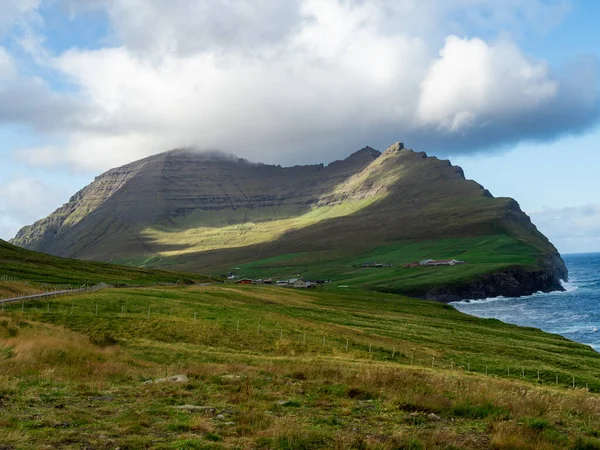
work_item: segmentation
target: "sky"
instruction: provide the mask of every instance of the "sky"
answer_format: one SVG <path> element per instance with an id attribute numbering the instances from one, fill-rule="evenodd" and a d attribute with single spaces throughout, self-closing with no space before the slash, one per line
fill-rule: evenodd
<path id="1" fill-rule="evenodd" d="M 48 215 L 103 171 L 159 152 L 182 147 L 225 151 L 253 161 L 286 165 L 332 162 L 368 145 L 381 150 L 399 140 L 414 149 L 451 160 L 496 196 L 513 196 L 562 253 L 600 251 L 600 98 L 599 93 L 600 1 L 583 0 L 220 0 L 1 0 L 0 15 L 0 238 L 9 239 L 22 227 Z"/>

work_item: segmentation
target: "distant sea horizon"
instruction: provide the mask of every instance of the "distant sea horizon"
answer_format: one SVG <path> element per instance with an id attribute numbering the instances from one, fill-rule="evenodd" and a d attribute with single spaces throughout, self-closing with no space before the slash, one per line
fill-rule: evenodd
<path id="1" fill-rule="evenodd" d="M 498 297 L 481 300 L 468 300 L 451 303 L 460 311 L 470 315 L 487 318 L 495 318 L 507 323 L 542 329 L 547 332 L 561 335 L 567 338 L 590 346 L 600 352 L 600 252 L 593 253 L 574 253 L 562 255 L 569 272 L 569 281 L 564 283 L 565 292 L 539 293 L 527 297 L 511 298 Z"/>

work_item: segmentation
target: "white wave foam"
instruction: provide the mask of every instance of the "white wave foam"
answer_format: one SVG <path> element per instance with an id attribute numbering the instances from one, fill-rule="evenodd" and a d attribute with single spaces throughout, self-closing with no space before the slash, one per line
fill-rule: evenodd
<path id="1" fill-rule="evenodd" d="M 497 296 L 499 297 L 494 297 L 483 299 L 467 299 L 459 301 L 453 302 L 450 303 L 453 305 L 477 304 L 483 304 L 496 302 L 506 300 L 515 300 L 515 298 L 504 297 L 502 296 Z"/>
<path id="2" fill-rule="evenodd" d="M 570 281 L 568 282 L 561 282 L 562 287 L 564 288 L 567 293 L 573 292 L 579 289 L 579 287 L 574 281 Z"/>
<path id="3" fill-rule="evenodd" d="M 534 298 L 543 296 L 554 295 L 558 295 L 571 293 L 579 289 L 579 286 L 574 283 L 575 282 L 569 281 L 571 282 L 560 282 L 565 291 L 555 291 L 548 293 L 543 292 L 539 291 L 533 294 L 527 296 L 513 297 L 506 297 L 500 296 L 496 297 L 492 297 L 484 299 L 465 299 L 460 301 L 452 302 L 451 305 L 456 305 L 474 303 L 480 304 L 489 303 L 505 300 L 512 300 L 528 298 Z"/>

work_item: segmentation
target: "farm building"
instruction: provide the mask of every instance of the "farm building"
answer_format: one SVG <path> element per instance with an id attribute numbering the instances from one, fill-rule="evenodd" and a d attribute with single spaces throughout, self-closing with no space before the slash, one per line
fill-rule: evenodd
<path id="1" fill-rule="evenodd" d="M 452 266 L 458 264 L 463 264 L 464 262 L 465 261 L 454 260 L 456 259 L 448 260 L 436 260 L 428 259 L 420 262 L 419 265 L 424 266 Z"/>
<path id="2" fill-rule="evenodd" d="M 253 280 L 249 279 L 241 279 L 235 282 L 237 284 L 249 285 L 253 284 Z"/>

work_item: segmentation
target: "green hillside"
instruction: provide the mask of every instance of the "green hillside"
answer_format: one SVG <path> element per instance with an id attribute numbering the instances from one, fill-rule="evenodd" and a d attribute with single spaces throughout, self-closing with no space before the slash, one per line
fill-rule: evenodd
<path id="1" fill-rule="evenodd" d="M 0 240 L 0 277 L 6 277 L 35 285 L 95 284 L 102 283 L 117 285 L 147 285 L 159 283 L 198 283 L 210 281 L 210 278 L 195 274 L 181 273 L 158 270 L 132 268 L 105 263 L 80 261 L 56 257 L 23 249 Z M 13 284 L 12 289 L 4 293 L 13 292 L 15 287 Z M 0 285 L 0 293 L 4 290 Z M 6 284 L 0 280 L 0 284 Z"/>
<path id="2" fill-rule="evenodd" d="M 488 273 L 494 273 L 511 266 L 535 268 L 536 262 L 542 255 L 536 248 L 502 234 L 477 238 L 450 239 L 416 242 L 404 242 L 380 247 L 368 252 L 350 257 L 336 259 L 335 255 L 303 253 L 285 255 L 241 265 L 233 269 L 240 277 L 285 279 L 300 276 L 310 279 L 324 278 L 333 282 L 325 286 L 335 289 L 342 285 L 352 288 L 365 288 L 369 290 L 397 291 L 419 293 L 436 287 L 468 282 Z M 430 258 L 439 259 L 455 259 L 468 261 L 468 263 L 454 266 L 403 268 L 401 265 Z M 362 263 L 376 262 L 391 267 L 361 267 Z"/>
<path id="3" fill-rule="evenodd" d="M 3 446 L 28 450 L 33 448 L 266 449 L 353 448 L 358 449 L 599 449 L 600 379 L 600 355 L 589 347 L 540 331 L 467 316 L 446 305 L 387 294 L 356 292 L 302 291 L 272 287 L 218 285 L 201 287 L 163 287 L 109 290 L 54 300 L 7 307 L 0 315 L 0 418 Z M 183 381 L 143 384 L 147 381 L 177 375 L 186 375 Z"/>

